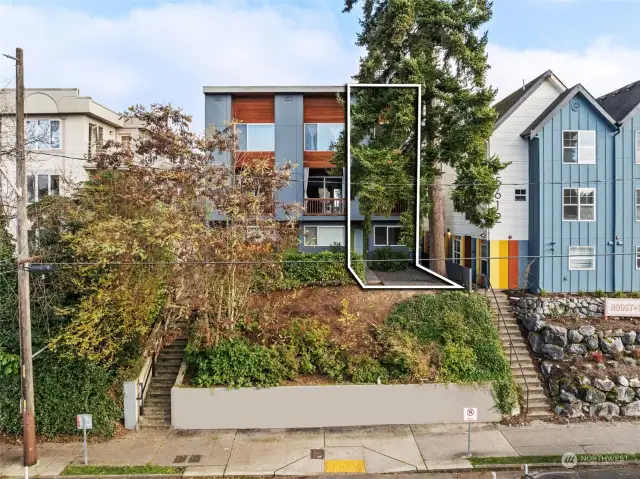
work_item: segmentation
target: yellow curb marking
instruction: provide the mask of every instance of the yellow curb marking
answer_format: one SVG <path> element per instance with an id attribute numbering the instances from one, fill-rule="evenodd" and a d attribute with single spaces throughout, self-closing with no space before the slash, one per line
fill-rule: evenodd
<path id="1" fill-rule="evenodd" d="M 365 460 L 325 460 L 324 469 L 324 473 L 365 473 Z"/>

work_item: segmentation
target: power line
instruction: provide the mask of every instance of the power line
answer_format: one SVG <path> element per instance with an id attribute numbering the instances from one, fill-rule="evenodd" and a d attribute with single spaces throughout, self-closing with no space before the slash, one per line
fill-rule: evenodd
<path id="1" fill-rule="evenodd" d="M 577 183 L 584 184 L 594 184 L 618 182 L 630 182 L 636 180 L 640 180 L 640 177 L 633 177 L 629 178 L 600 179 L 596 180 L 580 180 L 570 181 L 516 182 L 503 183 L 499 182 L 499 187 L 506 186 L 550 185 L 564 185 Z M 411 187 L 415 186 L 415 182 L 407 183 L 384 183 L 382 184 L 374 182 L 351 182 L 352 185 L 357 185 L 362 186 L 373 185 L 389 187 L 398 186 L 405 187 L 409 186 Z M 35 154 L 71 159 L 88 161 L 87 157 L 75 157 L 62 154 L 44 152 Z M 478 181 L 479 182 L 457 183 L 439 183 L 443 186 L 470 186 L 486 184 L 491 184 Z M 292 178 L 285 181 L 292 183 L 305 183 L 304 179 L 298 179 Z M 256 175 L 245 175 L 245 177 L 262 179 L 263 177 Z M 312 176 L 306 182 L 307 183 L 312 180 Z M 635 160 L 632 159 L 631 159 L 635 165 Z M 325 177 L 331 177 L 330 174 Z M 623 162 L 626 159 L 622 158 Z M 335 177 L 340 179 L 340 176 Z M 170 169 L 165 171 L 171 171 Z M 430 184 L 424 185 L 429 186 Z"/>
<path id="2" fill-rule="evenodd" d="M 336 264 L 345 263 L 345 260 L 280 260 L 274 259 L 272 260 L 249 260 L 245 261 L 239 260 L 192 261 L 142 262 L 53 262 L 31 263 L 34 264 L 44 264 L 56 266 L 185 266 L 208 265 L 248 265 L 271 264 Z M 640 258 L 640 254 L 633 252 L 624 252 L 622 253 L 601 253 L 574 255 L 565 254 L 551 255 L 525 255 L 491 256 L 453 257 L 454 256 L 435 258 L 423 258 L 423 261 L 450 260 L 459 261 L 468 260 L 487 260 L 518 259 L 522 258 L 533 259 L 590 258 L 593 257 L 635 256 Z M 352 259 L 352 262 L 374 263 L 377 262 L 414 262 L 410 259 Z"/>

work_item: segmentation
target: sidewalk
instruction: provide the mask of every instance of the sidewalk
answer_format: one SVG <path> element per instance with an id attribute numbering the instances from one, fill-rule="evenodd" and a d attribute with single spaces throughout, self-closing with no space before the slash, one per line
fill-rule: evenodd
<path id="1" fill-rule="evenodd" d="M 178 431 L 141 430 L 108 442 L 89 445 L 89 464 L 126 466 L 152 464 L 186 467 L 185 476 L 256 475 L 289 475 L 304 476 L 325 473 L 364 472 L 369 474 L 473 469 L 465 456 L 467 445 L 467 424 L 453 425 L 426 425 L 312 429 L 308 430 Z M 583 453 L 640 453 L 640 423 L 624 422 L 557 425 L 535 421 L 528 427 L 510 427 L 491 424 L 474 424 L 472 431 L 472 455 L 477 456 L 560 455 L 566 452 Z M 82 463 L 82 443 L 71 444 L 39 443 L 39 464 L 29 470 L 31 475 L 58 475 L 68 463 Z M 0 444 L 0 476 L 23 476 L 22 447 Z"/>

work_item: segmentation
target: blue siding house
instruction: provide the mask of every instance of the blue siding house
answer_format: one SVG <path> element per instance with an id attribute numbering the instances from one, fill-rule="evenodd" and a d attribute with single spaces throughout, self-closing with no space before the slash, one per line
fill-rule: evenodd
<path id="1" fill-rule="evenodd" d="M 529 260 L 531 264 L 529 286 L 533 291 L 570 292 L 608 291 L 640 291 L 640 272 L 637 254 L 640 250 L 640 226 L 636 212 L 640 193 L 640 166 L 637 162 L 640 118 L 636 103 L 630 107 L 625 101 L 627 118 L 622 118 L 618 110 L 614 111 L 606 96 L 597 100 L 581 85 L 576 85 L 560 95 L 520 136 L 529 140 L 529 175 L 530 187 L 529 224 Z M 635 117 L 628 114 L 633 110 Z"/>
<path id="2" fill-rule="evenodd" d="M 617 123 L 618 131 L 615 137 L 614 148 L 615 152 L 613 169 L 615 177 L 614 188 L 614 225 L 615 231 L 614 286 L 615 291 L 640 291 L 640 143 L 640 80 L 598 98 L 598 102 L 614 117 Z"/>

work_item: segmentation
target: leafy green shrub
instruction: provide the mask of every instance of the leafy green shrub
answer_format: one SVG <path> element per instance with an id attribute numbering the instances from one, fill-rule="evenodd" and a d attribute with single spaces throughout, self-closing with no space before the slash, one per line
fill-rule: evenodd
<path id="1" fill-rule="evenodd" d="M 222 339 L 217 346 L 194 351 L 191 347 L 187 349 L 187 361 L 193 372 L 192 379 L 195 385 L 205 387 L 219 386 L 240 387 L 270 387 L 279 385 L 283 380 L 291 376 L 292 372 L 288 370 L 281 360 L 281 356 L 276 350 L 249 343 L 245 338 L 237 339 Z"/>
<path id="2" fill-rule="evenodd" d="M 35 408 L 36 413 L 35 420 L 38 435 L 49 437 L 57 435 L 76 435 L 80 432 L 76 428 L 76 415 L 83 413 L 93 414 L 93 427 L 92 434 L 109 438 L 115 434 L 116 424 L 121 417 L 121 413 L 109 391 L 113 383 L 111 374 L 106 370 L 86 360 L 71 360 L 48 353 L 44 353 L 38 357 L 34 370 Z M 0 397 L 0 433 L 18 435 L 22 433 L 22 416 L 19 409 L 21 390 L 19 374 L 12 374 L 1 378 Z"/>
<path id="3" fill-rule="evenodd" d="M 329 251 L 333 253 L 344 253 L 345 251 L 345 246 L 344 246 L 337 242 L 333 242 L 329 247 Z"/>
<path id="4" fill-rule="evenodd" d="M 439 353 L 428 344 L 420 344 L 415 335 L 396 326 L 385 325 L 378 330 L 377 337 L 382 351 L 380 359 L 380 363 L 387 369 L 390 378 L 400 380 L 413 381 L 434 379 L 439 361 Z"/>
<path id="5" fill-rule="evenodd" d="M 284 261 L 283 268 L 283 279 L 280 289 L 291 289 L 311 284 L 320 285 L 336 284 L 340 285 L 353 283 L 354 279 L 346 267 L 346 256 L 344 252 L 323 251 L 318 253 L 288 253 L 283 256 Z M 362 261 L 362 256 L 352 251 L 352 260 L 353 268 L 360 278 L 364 279 L 364 265 Z"/>
<path id="6" fill-rule="evenodd" d="M 387 370 L 377 361 L 369 356 L 361 354 L 348 358 L 347 365 L 347 371 L 353 383 L 376 383 L 379 378 L 382 383 L 387 382 L 388 378 Z"/>
<path id="7" fill-rule="evenodd" d="M 439 373 L 440 377 L 446 381 L 450 380 L 459 381 L 474 381 L 476 374 L 476 369 L 477 359 L 473 350 L 469 347 L 462 344 L 447 341 L 443 349 L 443 357 L 442 366 Z"/>
<path id="8" fill-rule="evenodd" d="M 373 257 L 373 261 L 369 262 L 369 266 L 372 270 L 385 271 L 396 271 L 405 270 L 408 266 L 408 261 L 409 257 L 407 251 L 395 251 L 390 247 L 385 247 L 374 250 Z M 403 260 L 405 261 L 398 261 Z"/>
<path id="9" fill-rule="evenodd" d="M 319 373 L 325 374 L 334 379 L 342 380 L 346 367 L 342 352 L 334 345 L 328 341 L 329 331 L 328 327 L 321 325 L 316 320 L 304 319 L 302 320 L 294 320 L 286 333 L 286 341 L 295 352 L 299 367 L 299 372 L 303 374 Z"/>
<path id="10" fill-rule="evenodd" d="M 491 382 L 494 387 L 494 394 L 502 412 L 510 412 L 517 400 L 517 393 L 508 362 L 503 352 L 497 331 L 493 324 L 492 315 L 486 300 L 482 295 L 457 292 L 444 292 L 438 294 L 418 295 L 399 305 L 393 310 L 386 322 L 387 327 L 397 328 L 406 331 L 415 337 L 419 344 L 425 345 L 430 343 L 442 351 L 441 366 L 438 376 L 441 380 L 464 383 L 475 382 Z"/>
<path id="11" fill-rule="evenodd" d="M 14 354 L 8 353 L 0 349 L 0 378 L 18 374 L 20 366 L 20 360 L 19 356 Z"/>

